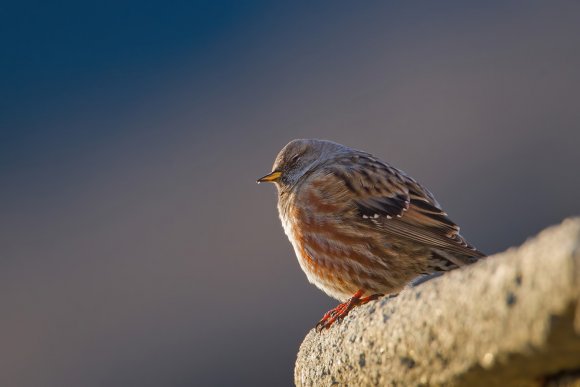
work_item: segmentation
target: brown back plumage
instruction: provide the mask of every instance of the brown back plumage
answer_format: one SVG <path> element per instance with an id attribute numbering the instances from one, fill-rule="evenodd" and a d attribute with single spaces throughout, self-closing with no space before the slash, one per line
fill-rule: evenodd
<path id="1" fill-rule="evenodd" d="M 433 270 L 447 270 L 472 262 L 485 255 L 467 242 L 459 233 L 460 228 L 449 218 L 429 191 L 403 172 L 376 158 L 369 154 L 354 150 L 350 154 L 342 155 L 335 159 L 328 160 L 318 170 L 304 176 L 305 180 L 318 178 L 322 175 L 326 181 L 325 187 L 340 187 L 333 195 L 337 201 L 346 198 L 344 209 L 359 215 L 355 220 L 365 227 L 371 227 L 384 233 L 386 238 L 397 237 L 431 248 L 435 260 Z"/>

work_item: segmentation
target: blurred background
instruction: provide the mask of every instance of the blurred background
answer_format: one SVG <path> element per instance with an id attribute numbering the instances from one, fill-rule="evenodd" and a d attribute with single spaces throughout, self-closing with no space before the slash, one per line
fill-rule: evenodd
<path id="1" fill-rule="evenodd" d="M 248 1 L 107 2 L 16 2 L 0 5 L 0 280 L 0 386 L 124 386 L 291 385 L 295 356 L 303 336 L 335 302 L 306 282 L 277 218 L 274 186 L 255 184 L 255 179 L 269 172 L 277 151 L 291 139 L 303 137 L 327 138 L 371 152 L 408 172 L 429 187 L 471 242 L 487 253 L 499 252 L 580 211 L 580 118 L 580 2 L 441 2 L 405 3 L 336 1 L 316 4 Z"/>

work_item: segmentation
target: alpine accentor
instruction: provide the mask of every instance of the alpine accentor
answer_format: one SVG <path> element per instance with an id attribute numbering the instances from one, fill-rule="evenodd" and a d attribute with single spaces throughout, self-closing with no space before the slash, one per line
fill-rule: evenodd
<path id="1" fill-rule="evenodd" d="M 474 262 L 485 255 L 468 243 L 459 233 L 459 227 L 451 221 L 429 191 L 403 172 L 367 153 L 330 141 L 310 139 L 297 139 L 287 144 L 277 156 L 271 173 L 259 179 L 258 182 L 274 182 L 278 190 L 278 210 L 285 232 L 293 246 L 300 265 L 310 281 L 330 296 L 344 302 L 324 315 L 317 325 L 317 329 L 328 328 L 338 319 L 344 318 L 352 308 L 384 295 L 397 293 L 416 277 L 454 269 Z"/>

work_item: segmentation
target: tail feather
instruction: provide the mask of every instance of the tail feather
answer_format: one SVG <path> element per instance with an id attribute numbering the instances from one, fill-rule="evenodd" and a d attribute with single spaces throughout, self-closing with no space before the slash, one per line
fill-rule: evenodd
<path id="1" fill-rule="evenodd" d="M 486 255 L 476 250 L 473 251 L 474 254 L 469 256 L 467 255 L 459 255 L 450 253 L 440 249 L 432 249 L 432 257 L 430 263 L 430 269 L 434 272 L 447 271 L 459 268 L 459 267 L 475 263 L 480 259 L 485 257 Z"/>

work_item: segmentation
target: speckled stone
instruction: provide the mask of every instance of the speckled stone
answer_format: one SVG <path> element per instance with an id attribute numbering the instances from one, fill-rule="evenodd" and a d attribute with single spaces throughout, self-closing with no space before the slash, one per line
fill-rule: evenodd
<path id="1" fill-rule="evenodd" d="M 363 385 L 403 386 L 438 385 L 469 386 L 511 385 L 532 386 L 541 385 L 559 372 L 580 370 L 580 218 L 574 218 L 545 230 L 518 248 L 512 248 L 465 268 L 451 272 L 404 291 L 397 298 L 383 299 L 355 309 L 344 321 L 321 333 L 309 332 L 300 348 L 295 367 L 295 382 L 298 386 Z"/>

